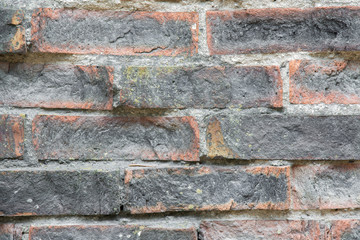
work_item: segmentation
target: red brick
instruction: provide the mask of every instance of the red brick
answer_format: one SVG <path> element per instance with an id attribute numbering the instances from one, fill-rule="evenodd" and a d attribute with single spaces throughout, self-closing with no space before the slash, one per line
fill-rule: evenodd
<path id="1" fill-rule="evenodd" d="M 29 234 L 29 240 L 33 240 L 50 239 L 54 240 L 73 239 L 81 240 L 96 239 L 119 239 L 136 240 L 140 239 L 153 240 L 167 239 L 172 240 L 197 240 L 197 233 L 195 228 L 178 229 L 166 228 L 152 228 L 136 225 L 122 225 L 124 226 L 114 225 L 70 225 L 66 226 L 43 226 L 37 227 L 31 226 Z"/>
<path id="2" fill-rule="evenodd" d="M 0 9 L 0 54 L 15 53 L 26 53 L 26 42 L 25 38 L 24 17 L 24 12 L 21 10 L 16 10 Z"/>
<path id="3" fill-rule="evenodd" d="M 105 11 L 95 11 L 64 9 L 39 9 L 34 11 L 32 19 L 32 33 L 33 51 L 40 52 L 66 53 L 75 54 L 103 54 L 126 55 L 159 55 L 174 56 L 180 54 L 192 55 L 197 53 L 198 43 L 198 14 L 193 12 L 185 13 L 147 12 L 127 12 Z"/>
<path id="4" fill-rule="evenodd" d="M 282 81 L 279 67 L 274 66 L 219 67 L 126 67 L 121 71 L 120 98 L 119 105 L 140 108 L 241 108 L 264 107 L 272 107 L 277 108 L 283 106 L 282 99 Z"/>
<path id="5" fill-rule="evenodd" d="M 42 170 L 9 170 L 7 171 L 0 171 L 0 216 L 31 216 L 35 215 L 40 216 L 63 215 L 115 215 L 120 212 L 121 206 L 124 202 L 123 180 L 123 171 L 91 170 L 73 170 L 69 171 L 59 170 L 54 171 Z"/>
<path id="6" fill-rule="evenodd" d="M 199 132 L 197 123 L 193 117 L 120 117 L 84 116 L 61 116 L 41 115 L 35 117 L 33 121 L 33 142 L 38 159 L 43 160 L 73 159 L 88 160 L 106 160 L 119 159 L 123 160 L 132 159 L 155 160 L 170 160 L 199 161 Z"/>
<path id="7" fill-rule="evenodd" d="M 4 224 L 0 223 L 0 239 L 3 240 L 21 240 L 22 238 L 22 229 L 19 227 L 15 226 L 15 224 L 6 223 Z"/>
<path id="8" fill-rule="evenodd" d="M 360 164 L 345 164 L 307 165 L 300 165 L 292 167 L 292 208 L 297 210 L 318 209 L 335 209 L 358 208 L 360 207 Z"/>
<path id="9" fill-rule="evenodd" d="M 251 160 L 256 160 L 260 159 L 269 160 L 283 159 L 292 160 L 358 160 L 360 153 L 360 136 L 358 133 L 360 130 L 360 116 L 351 115 L 347 116 L 302 116 L 255 114 L 251 115 L 217 114 L 209 120 L 206 134 L 207 146 L 208 151 L 207 156 L 211 158 L 221 158 Z"/>
<path id="10" fill-rule="evenodd" d="M 24 120 L 22 117 L 13 115 L 0 115 L 0 159 L 11 158 L 22 158 L 24 151 Z"/>
<path id="11" fill-rule="evenodd" d="M 360 7 L 328 7 L 324 8 L 294 9 L 292 8 L 264 9 L 254 9 L 234 11 L 211 11 L 207 12 L 207 38 L 210 54 L 226 54 L 259 53 L 293 52 L 302 51 L 356 51 L 360 50 L 360 41 L 358 36 L 360 32 Z"/>
<path id="12" fill-rule="evenodd" d="M 305 60 L 295 60 L 290 62 L 290 102 L 294 104 L 317 104 L 321 103 L 330 104 L 360 104 L 360 81 L 358 81 L 358 76 L 360 73 L 360 62 L 356 61 L 332 60 L 319 61 Z"/>
<path id="13" fill-rule="evenodd" d="M 112 110 L 113 93 L 112 89 L 113 77 L 113 67 L 93 66 L 81 66 L 65 64 L 61 65 L 45 64 L 9 63 L 0 63 L 0 74 L 2 74 L 0 85 L 0 105 L 27 107 L 58 108 L 81 109 L 108 110 Z"/>
<path id="14" fill-rule="evenodd" d="M 205 221 L 200 224 L 200 235 L 202 240 L 206 240 L 245 239 L 257 239 L 280 240 L 296 239 L 297 240 L 336 240 L 359 239 L 360 235 L 360 220 L 337 220 L 331 221 L 299 220 L 239 220 L 237 221 Z"/>
<path id="15" fill-rule="evenodd" d="M 221 167 L 196 167 L 174 168 L 161 168 L 127 169 L 125 175 L 125 184 L 128 197 L 128 204 L 125 205 L 125 210 L 129 210 L 132 214 L 139 214 L 161 212 L 184 211 L 224 211 L 250 209 L 263 209 L 284 210 L 289 208 L 290 202 L 290 167 L 242 167 L 223 168 Z"/>

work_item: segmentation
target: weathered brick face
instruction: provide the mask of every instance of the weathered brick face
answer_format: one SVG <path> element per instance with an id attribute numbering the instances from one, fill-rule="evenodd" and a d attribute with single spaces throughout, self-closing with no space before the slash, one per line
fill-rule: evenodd
<path id="1" fill-rule="evenodd" d="M 25 53 L 26 51 L 25 33 L 25 29 L 23 25 L 24 16 L 24 12 L 20 10 L 10 10 L 0 9 L 0 54 L 11 53 Z"/>
<path id="2" fill-rule="evenodd" d="M 125 182 L 129 197 L 129 205 L 128 210 L 133 213 L 146 213 L 176 211 L 208 211 L 213 210 L 224 211 L 246 209 L 274 209 L 281 210 L 289 208 L 289 168 L 285 167 L 222 168 L 212 168 L 206 167 L 198 168 L 190 167 L 188 168 L 141 169 L 135 170 L 130 169 L 126 171 Z"/>
<path id="3" fill-rule="evenodd" d="M 76 226 L 56 226 L 34 227 L 30 228 L 30 235 L 29 240 L 40 240 L 45 238 L 49 238 L 53 240 L 72 239 L 86 240 L 87 239 L 123 239 L 136 240 L 141 239 L 152 240 L 165 239 L 188 240 L 197 240 L 197 235 L 195 229 L 191 228 L 185 229 L 157 228 L 145 228 L 144 226 L 128 225 L 121 226 L 111 225 L 104 225 L 98 226 L 88 225 L 90 226 L 82 225 Z"/>
<path id="4" fill-rule="evenodd" d="M 149 68 L 151 67 L 128 67 L 122 70 L 120 88 L 120 105 L 141 108 L 224 108 L 228 107 L 237 108 L 264 107 L 282 107 L 282 83 L 279 68 L 274 66 L 267 67 L 197 67 L 193 68 L 175 67 Z"/>
<path id="5" fill-rule="evenodd" d="M 112 110 L 113 92 L 112 94 L 113 71 L 112 67 L 81 66 L 67 65 L 54 65 L 15 63 L 0 63 L 0 104 L 5 105 L 25 107 L 62 108 L 85 109 Z"/>
<path id="6" fill-rule="evenodd" d="M 118 171 L 52 171 L 37 170 L 39 171 L 0 171 L 0 206 L 0 216 L 18 216 L 41 215 L 107 215 L 119 213 L 121 205 L 123 204 L 123 194 L 121 178 L 121 173 Z"/>
<path id="7" fill-rule="evenodd" d="M 305 240 L 338 239 L 344 240 L 357 239 L 359 238 L 360 224 L 359 220 L 339 220 L 324 222 L 325 221 L 305 220 L 287 220 L 283 221 L 275 220 L 241 220 L 237 221 L 205 221 L 200 224 L 200 235 L 202 240 L 215 240 L 236 239 L 247 240 L 258 239 L 281 240 L 296 239 Z"/>
<path id="8" fill-rule="evenodd" d="M 335 164 L 337 165 L 314 166 L 293 166 L 292 185 L 292 189 L 293 209 L 334 209 L 355 208 L 359 208 L 360 204 L 359 197 L 359 181 L 360 175 L 359 168 L 359 164 Z"/>
<path id="9" fill-rule="evenodd" d="M 208 125 L 207 132 L 207 136 L 208 156 L 212 158 L 221 157 L 232 159 L 262 159 L 317 160 L 357 160 L 360 153 L 360 138 L 356 130 L 360 125 L 360 118 L 357 116 L 286 116 L 264 115 L 254 115 L 252 116 L 220 116 L 211 119 Z"/>
<path id="10" fill-rule="evenodd" d="M 290 61 L 290 102 L 296 104 L 317 104 L 321 103 L 330 104 L 360 104 L 360 82 L 358 79 L 360 72 L 359 68 L 360 62 L 356 61 L 341 61 L 335 60 L 321 61 L 299 60 Z"/>
<path id="11" fill-rule="evenodd" d="M 22 158 L 24 151 L 24 120 L 21 116 L 9 115 L 0 115 L 0 159 L 9 158 Z"/>
<path id="12" fill-rule="evenodd" d="M 53 116 L 40 115 L 36 117 L 33 122 L 33 142 L 38 159 L 43 160 L 73 159 L 78 160 L 129 160 L 133 159 L 154 160 L 174 160 L 195 161 L 199 161 L 199 136 L 197 122 L 191 117 L 173 117 L 175 118 L 155 117 L 138 118 L 130 117 L 109 117 Z"/>
<path id="13" fill-rule="evenodd" d="M 360 7 L 345 7 L 339 8 L 335 7 L 333 8 L 289 9 L 253 9 L 237 11 L 211 11 L 207 12 L 208 43 L 211 54 L 229 54 L 252 53 L 270 53 L 300 51 L 342 51 L 359 50 L 360 18 Z"/>
<path id="14" fill-rule="evenodd" d="M 22 229 L 19 227 L 15 226 L 15 224 L 1 224 L 0 222 L 0 239 L 3 240 L 21 240 L 22 238 Z"/>
<path id="15" fill-rule="evenodd" d="M 0 0 L 0 240 L 100 240 L 104 239 L 141 240 L 360 240 L 360 1 L 352 0 L 186 0 L 82 0 Z"/>
<path id="16" fill-rule="evenodd" d="M 96 11 L 57 9 L 40 9 L 33 12 L 32 23 L 32 39 L 34 47 L 33 51 L 46 52 L 84 54 L 104 54 L 127 55 L 167 55 L 174 56 L 180 54 L 194 55 L 197 51 L 198 31 L 198 13 L 168 13 L 134 12 Z"/>

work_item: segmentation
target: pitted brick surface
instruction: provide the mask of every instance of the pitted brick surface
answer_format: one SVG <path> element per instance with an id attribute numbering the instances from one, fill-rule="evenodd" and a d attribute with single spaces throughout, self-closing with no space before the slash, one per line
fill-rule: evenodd
<path id="1" fill-rule="evenodd" d="M 9 106 L 30 107 L 58 108 L 108 110 L 112 109 L 113 94 L 112 90 L 113 74 L 113 67 L 87 66 L 80 66 L 65 64 L 60 65 L 48 64 L 5 63 L 0 63 L 0 104 Z"/>
<path id="2" fill-rule="evenodd" d="M 174 56 L 180 54 L 192 55 L 197 53 L 198 29 L 198 13 L 130 12 L 102 11 L 72 10 L 70 9 L 39 9 L 34 11 L 32 21 L 32 33 L 33 51 L 46 52 L 78 54 L 103 54 L 126 55 L 163 55 Z"/>

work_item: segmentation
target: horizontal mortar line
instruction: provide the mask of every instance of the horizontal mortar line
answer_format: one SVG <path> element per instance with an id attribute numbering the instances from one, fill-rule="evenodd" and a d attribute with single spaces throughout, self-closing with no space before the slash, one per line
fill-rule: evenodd
<path id="1" fill-rule="evenodd" d="M 235 108 L 211 109 L 204 109 L 188 108 L 182 109 L 170 108 L 164 109 L 154 108 L 150 109 L 142 108 L 133 109 L 129 108 L 115 108 L 112 110 L 98 110 L 76 109 L 48 108 L 50 109 L 42 108 L 24 108 L 18 107 L 0 106 L 0 114 L 17 114 L 46 115 L 93 116 L 137 116 L 141 117 L 152 116 L 174 117 L 179 116 L 191 116 L 192 113 L 200 114 L 204 116 L 211 114 L 231 114 L 241 116 L 245 115 L 266 114 L 273 114 L 281 116 L 304 116 L 308 115 L 319 116 L 331 116 L 335 115 L 348 116 L 356 116 L 360 115 L 360 104 L 351 104 L 347 105 L 343 104 L 319 105 L 297 105 L 291 104 L 286 107 L 277 109 L 267 108 L 259 108 L 239 109 Z"/>
<path id="2" fill-rule="evenodd" d="M 66 170 L 70 171 L 93 170 L 93 171 L 100 170 L 123 170 L 129 168 L 135 169 L 138 168 L 175 168 L 198 167 L 213 167 L 218 168 L 225 167 L 223 168 L 234 167 L 248 167 L 265 166 L 282 167 L 298 165 L 312 165 L 316 166 L 321 165 L 338 165 L 346 163 L 356 164 L 360 164 L 360 160 L 280 160 L 227 160 L 211 161 L 212 160 L 196 162 L 178 161 L 167 160 L 169 161 L 157 160 L 152 161 L 136 159 L 137 160 L 111 160 L 107 161 L 97 160 L 85 160 L 81 161 L 73 160 L 69 160 L 65 165 L 57 160 L 51 160 L 51 163 L 46 163 L 42 160 L 38 162 L 39 166 L 25 166 L 1 167 L 1 161 L 0 164 L 0 171 L 35 171 L 39 170 L 48 171 L 54 170 L 58 171 L 62 171 Z M 17 160 L 21 162 L 25 160 Z M 71 169 L 68 169 L 70 165 Z"/>
<path id="3" fill-rule="evenodd" d="M 173 222 L 186 220 L 191 221 L 198 222 L 206 220 L 323 220 L 360 219 L 360 209 L 336 209 L 332 210 L 253 210 L 230 211 L 188 212 L 177 212 L 159 213 L 139 214 L 133 215 L 124 212 L 117 215 L 108 216 L 92 215 L 86 216 L 82 215 L 72 216 L 74 215 L 52 216 L 18 216 L 14 217 L 0 216 L 0 223 L 11 222 L 15 223 L 51 225 L 70 224 L 68 223 L 76 224 L 83 223 L 81 224 L 91 223 L 92 225 L 97 224 L 120 222 L 127 222 L 134 221 L 134 223 L 148 220 L 152 223 L 158 220 L 158 222 L 164 221 L 169 222 L 170 217 Z"/>
<path id="4" fill-rule="evenodd" d="M 8 61 L 12 63 L 20 63 L 24 62 L 29 63 L 39 64 L 43 63 L 48 64 L 52 64 L 56 63 L 61 64 L 83 64 L 83 62 L 90 61 L 92 65 L 112 65 L 117 66 L 122 63 L 126 66 L 139 66 L 143 65 L 135 62 L 137 61 L 146 62 L 148 66 L 159 66 L 159 64 L 164 64 L 164 66 L 192 66 L 200 61 L 199 65 L 208 64 L 211 66 L 235 64 L 239 66 L 260 65 L 269 65 L 268 61 L 270 61 L 274 64 L 278 64 L 295 59 L 350 59 L 348 60 L 360 58 L 360 51 L 354 51 L 348 52 L 344 51 L 342 52 L 292 52 L 280 53 L 258 54 L 215 55 L 201 54 L 196 54 L 193 56 L 176 56 L 172 57 L 168 56 L 156 56 L 148 57 L 144 56 L 112 55 L 66 54 L 42 53 L 36 53 L 30 52 L 23 55 L 0 55 L 0 61 Z M 243 63 L 235 63 L 240 60 L 247 61 Z M 236 62 L 232 64 L 228 61 L 233 61 Z M 213 64 L 215 60 L 217 64 Z M 169 65 L 174 62 L 176 64 Z"/>
<path id="5" fill-rule="evenodd" d="M 135 7 L 139 11 L 174 12 L 195 11 L 198 9 L 202 9 L 214 11 L 241 10 L 248 9 L 271 8 L 281 7 L 292 8 L 296 7 L 302 9 L 307 8 L 311 8 L 321 6 L 323 7 L 328 6 L 344 6 L 344 4 L 354 6 L 358 6 L 359 4 L 355 2 L 347 2 L 343 3 L 333 2 L 329 2 L 313 1 L 310 3 L 303 3 L 301 7 L 297 4 L 288 4 L 284 5 L 271 2 L 264 5 L 258 6 L 257 2 L 253 3 L 250 1 L 243 1 L 243 3 L 238 3 L 235 6 L 236 2 L 235 0 L 233 3 L 223 3 L 220 1 L 214 1 L 204 2 L 200 1 L 191 3 L 185 6 L 179 3 L 173 3 L 164 1 L 160 3 L 152 2 L 152 6 L 146 5 L 141 5 L 132 3 L 128 3 L 124 2 L 120 4 L 111 5 L 109 6 L 98 4 L 86 4 L 82 3 L 76 4 L 68 4 L 56 5 L 44 4 L 28 5 L 23 9 L 30 10 L 41 7 L 64 8 L 73 8 L 75 7 L 88 10 L 93 10 L 104 11 L 108 10 L 123 11 L 133 11 Z M 8 9 L 12 9 L 16 10 L 17 8 L 5 5 Z"/>

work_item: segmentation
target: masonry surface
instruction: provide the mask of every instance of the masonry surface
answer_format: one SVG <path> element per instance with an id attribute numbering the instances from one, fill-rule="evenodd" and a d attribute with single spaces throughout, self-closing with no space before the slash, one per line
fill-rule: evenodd
<path id="1" fill-rule="evenodd" d="M 360 239 L 360 3 L 356 0 L 275 0 L 136 0 L 132 1 L 64 0 L 1 0 L 0 5 L 0 240 L 82 239 L 183 240 L 251 240 L 255 239 L 344 240 Z"/>

